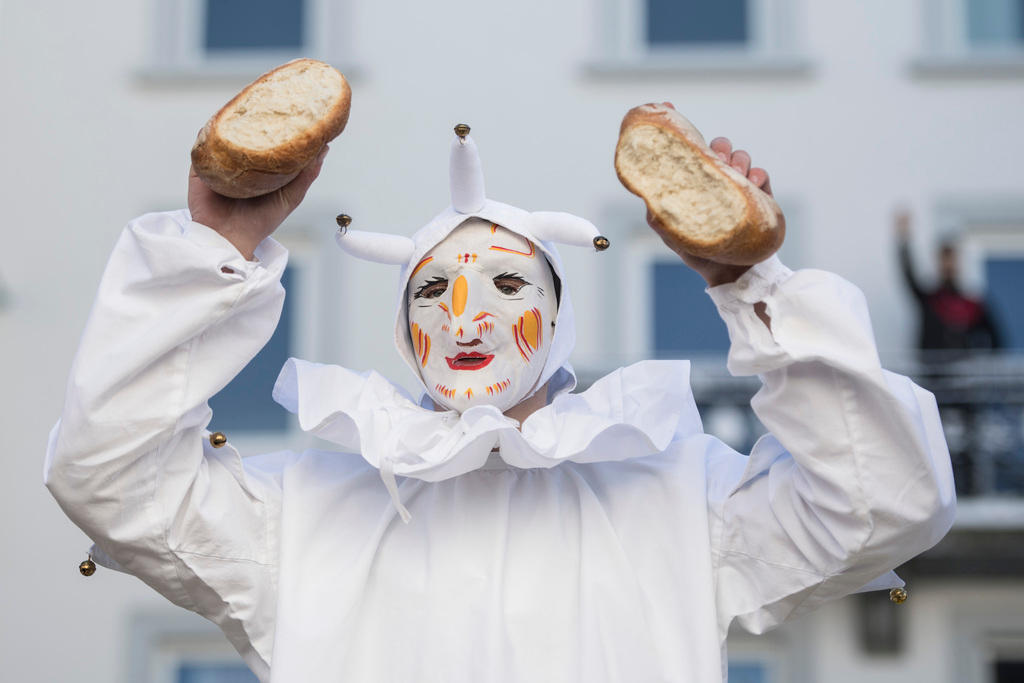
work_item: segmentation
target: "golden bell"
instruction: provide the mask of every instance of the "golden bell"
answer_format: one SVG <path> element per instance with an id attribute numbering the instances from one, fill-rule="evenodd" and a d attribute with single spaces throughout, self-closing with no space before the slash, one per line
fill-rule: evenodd
<path id="1" fill-rule="evenodd" d="M 470 132 L 470 127 L 466 124 L 460 123 L 455 126 L 454 129 L 455 134 L 461 139 L 464 139 Z"/>
<path id="2" fill-rule="evenodd" d="M 896 604 L 900 604 L 904 603 L 908 599 L 908 595 L 907 591 L 903 588 L 897 588 L 890 589 L 889 597 L 892 602 Z"/>
<path id="3" fill-rule="evenodd" d="M 209 440 L 211 445 L 215 448 L 221 448 L 226 444 L 228 440 L 225 434 L 221 432 L 215 432 L 210 434 Z"/>
<path id="4" fill-rule="evenodd" d="M 606 237 L 602 236 L 598 236 L 593 239 L 593 243 L 596 250 L 601 251 L 608 249 L 610 245 L 610 241 Z"/>
<path id="5" fill-rule="evenodd" d="M 92 560 L 90 555 L 85 561 L 81 562 L 79 566 L 79 570 L 82 575 L 87 577 L 91 576 L 95 573 L 96 569 L 96 564 Z"/>
<path id="6" fill-rule="evenodd" d="M 340 232 L 344 235 L 347 231 L 348 227 L 352 222 L 352 218 L 348 215 L 343 213 L 336 216 L 336 221 L 339 227 Z"/>

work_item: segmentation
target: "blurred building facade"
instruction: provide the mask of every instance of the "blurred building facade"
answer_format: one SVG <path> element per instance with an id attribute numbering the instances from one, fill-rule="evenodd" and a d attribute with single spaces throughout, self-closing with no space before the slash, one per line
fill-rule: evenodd
<path id="1" fill-rule="evenodd" d="M 155 0 L 94 2 L 0 0 L 6 162 L 0 171 L 6 200 L 0 268 L 0 358 L 10 391 L 2 413 L 8 465 L 0 499 L 2 537 L 0 648 L 7 680 L 207 683 L 249 680 L 223 638 L 201 620 L 170 606 L 136 580 L 102 569 L 86 580 L 75 570 L 90 542 L 67 521 L 42 487 L 40 474 L 47 433 L 61 409 L 64 382 L 107 255 L 121 227 L 136 214 L 183 207 L 189 148 L 205 119 L 258 73 L 296 55 L 324 58 L 346 73 L 353 87 L 353 114 L 305 202 L 278 234 L 292 254 L 287 279 L 289 298 L 279 333 L 251 369 L 215 401 L 215 425 L 249 453 L 311 444 L 268 398 L 276 368 L 289 355 L 379 371 L 411 387 L 413 381 L 390 346 L 394 272 L 343 257 L 333 245 L 334 215 L 349 212 L 358 228 L 408 234 L 448 204 L 447 151 L 454 123 L 470 123 L 483 157 L 489 197 L 530 209 L 566 210 L 592 219 L 613 242 L 603 254 L 564 252 L 578 316 L 576 363 L 585 379 L 647 356 L 695 358 L 694 385 L 708 429 L 742 450 L 759 431 L 745 404 L 758 382 L 726 376 L 721 355 L 727 341 L 700 284 L 645 226 L 642 204 L 618 185 L 611 163 L 621 115 L 639 102 L 670 100 L 709 137 L 728 135 L 768 171 L 790 227 L 781 258 L 794 268 L 815 267 L 838 272 L 865 290 L 883 357 L 892 368 L 914 375 L 939 398 L 956 467 L 961 506 L 955 530 L 940 546 L 903 568 L 911 599 L 896 607 L 883 594 L 850 598 L 765 636 L 730 637 L 732 683 L 911 681 L 999 683 L 1024 679 L 1024 365 L 1018 355 L 1024 347 L 1024 178 L 1018 169 L 1024 153 L 1024 3 L 1019 0 L 929 0 L 812 3 L 808 0 L 574 0 L 554 4 L 530 0 L 511 5 L 323 0 Z M 958 241 L 969 286 L 987 292 L 1006 331 L 1007 353 L 923 365 L 913 351 L 916 315 L 899 275 L 890 217 L 898 206 L 915 216 L 913 239 L 924 272 L 939 241 Z"/>

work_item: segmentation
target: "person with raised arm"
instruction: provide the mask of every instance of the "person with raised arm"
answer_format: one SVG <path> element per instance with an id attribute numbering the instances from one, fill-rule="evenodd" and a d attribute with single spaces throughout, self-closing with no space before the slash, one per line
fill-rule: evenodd
<path id="1" fill-rule="evenodd" d="M 333 449 L 244 456 L 208 430 L 212 415 L 207 403 L 254 356 L 276 327 L 284 293 L 279 281 L 287 255 L 271 236 L 313 183 L 327 150 L 288 186 L 267 197 L 228 201 L 190 177 L 188 210 L 143 216 L 129 223 L 110 258 L 72 370 L 62 416 L 50 435 L 45 482 L 69 517 L 94 541 L 97 562 L 138 576 L 173 602 L 217 623 L 261 681 L 280 683 L 415 681 L 485 682 L 722 681 L 726 634 L 733 620 L 757 633 L 858 590 L 901 586 L 891 569 L 936 543 L 951 525 L 955 500 L 947 450 L 932 395 L 880 367 L 863 296 L 852 284 L 822 271 L 792 272 L 774 256 L 748 267 L 678 254 L 702 276 L 730 334 L 729 369 L 763 379 L 752 406 L 769 432 L 745 455 L 703 432 L 684 361 L 644 361 L 615 371 L 578 394 L 569 356 L 576 338 L 569 286 L 554 243 L 601 249 L 609 245 L 590 222 L 571 214 L 524 210 L 486 198 L 478 149 L 463 127 L 451 142 L 451 205 L 409 237 L 342 229 L 337 242 L 350 254 L 400 268 L 394 340 L 400 354 L 422 381 L 423 395 L 414 398 L 379 375 L 291 359 L 274 385 L 274 398 Z M 737 173 L 769 192 L 768 174 L 721 137 L 710 148 Z"/>

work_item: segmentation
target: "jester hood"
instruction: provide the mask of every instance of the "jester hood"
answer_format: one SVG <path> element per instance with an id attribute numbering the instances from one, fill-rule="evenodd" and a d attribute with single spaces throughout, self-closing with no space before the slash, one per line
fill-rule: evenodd
<path id="1" fill-rule="evenodd" d="M 492 453 L 508 465 L 521 468 L 552 467 L 564 461 L 595 462 L 641 457 L 663 451 L 677 435 L 701 433 L 701 422 L 689 388 L 689 364 L 682 361 L 645 361 L 611 373 L 580 394 L 572 394 L 577 380 L 568 359 L 575 341 L 573 312 L 569 290 L 555 242 L 601 250 L 609 243 L 588 220 L 562 212 L 530 212 L 486 198 L 477 146 L 468 135 L 457 135 L 450 148 L 451 205 L 409 237 L 341 228 L 336 239 L 342 250 L 361 259 L 400 266 L 394 337 L 399 353 L 427 390 L 418 402 L 375 372 L 356 373 L 352 370 L 291 359 L 282 371 L 274 390 L 275 399 L 298 416 L 302 428 L 361 456 L 378 469 L 404 519 L 409 517 L 397 494 L 395 474 L 438 482 L 483 467 Z M 463 410 L 435 410 L 434 406 L 446 407 L 449 398 L 424 382 L 424 341 L 413 338 L 409 315 L 410 281 L 429 253 L 462 224 L 479 219 L 522 239 L 546 258 L 561 286 L 548 352 L 538 377 L 524 396 L 529 396 L 550 380 L 547 404 L 520 424 L 492 402 L 476 403 Z"/>

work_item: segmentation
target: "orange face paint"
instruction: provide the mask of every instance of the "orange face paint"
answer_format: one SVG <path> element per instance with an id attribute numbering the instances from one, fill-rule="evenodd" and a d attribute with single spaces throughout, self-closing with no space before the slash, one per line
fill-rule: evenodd
<path id="1" fill-rule="evenodd" d="M 433 260 L 433 257 L 426 257 L 419 262 L 415 267 L 410 276 L 410 279 L 415 276 L 418 271 L 425 265 Z"/>
<path id="2" fill-rule="evenodd" d="M 523 360 L 528 362 L 533 353 L 541 346 L 543 335 L 542 317 L 539 309 L 535 308 L 524 313 L 513 328 L 515 342 Z"/>
<path id="3" fill-rule="evenodd" d="M 493 245 L 488 248 L 491 250 L 521 255 L 534 259 L 536 251 L 533 243 L 525 238 L 521 237 L 528 247 L 528 251 L 516 251 L 518 250 Z"/>
<path id="4" fill-rule="evenodd" d="M 452 312 L 457 317 L 463 315 L 467 301 L 468 295 L 468 282 L 464 276 L 459 275 L 456 279 L 453 285 L 452 296 Z"/>
<path id="5" fill-rule="evenodd" d="M 541 246 L 492 222 L 475 221 L 453 233 L 414 263 L 417 278 L 409 284 L 408 327 L 411 336 L 403 353 L 419 372 L 436 404 L 461 411 L 474 404 L 486 403 L 504 410 L 518 403 L 543 372 L 546 347 L 551 344 L 553 331 L 545 331 L 557 314 L 557 305 L 550 293 L 554 287 L 551 271 L 542 255 Z M 528 284 L 513 298 L 499 274 L 519 276 Z M 425 296 L 413 297 L 414 287 L 440 283 Z M 475 352 L 493 358 L 495 363 L 471 360 Z"/>
<path id="6" fill-rule="evenodd" d="M 421 365 L 425 367 L 429 357 L 431 341 L 430 336 L 423 331 L 416 323 L 411 324 L 411 335 L 417 357 L 419 358 Z"/>
<path id="7" fill-rule="evenodd" d="M 535 308 L 526 312 L 520 320 L 520 328 L 523 334 L 524 340 L 535 350 L 541 346 L 542 340 L 542 334 L 541 315 L 539 310 Z"/>

